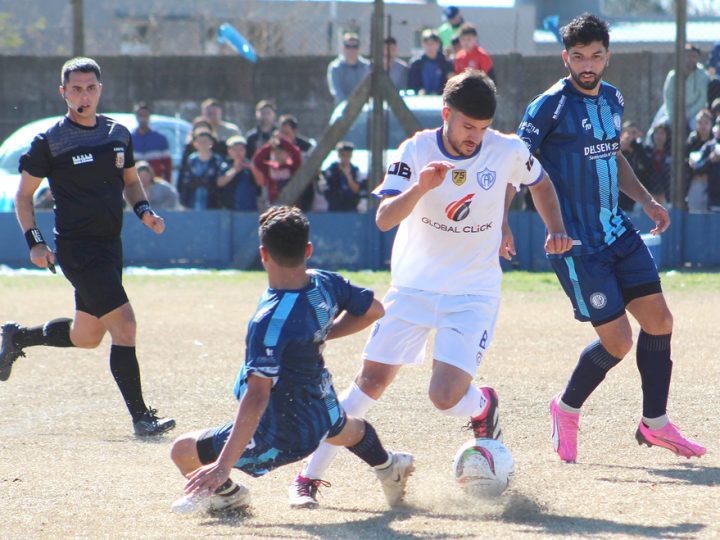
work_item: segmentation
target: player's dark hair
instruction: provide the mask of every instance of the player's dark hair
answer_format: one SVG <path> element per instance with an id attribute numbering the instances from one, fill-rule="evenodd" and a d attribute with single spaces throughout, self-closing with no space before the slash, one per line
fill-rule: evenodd
<path id="1" fill-rule="evenodd" d="M 201 108 L 204 109 L 211 107 L 221 107 L 221 105 L 218 99 L 210 97 L 201 102 Z"/>
<path id="2" fill-rule="evenodd" d="M 94 73 L 100 82 L 101 76 L 101 71 L 99 66 L 95 60 L 85 57 L 75 57 L 65 62 L 62 67 L 61 72 L 61 80 L 64 87 L 67 83 L 71 72 Z"/>
<path id="3" fill-rule="evenodd" d="M 595 15 L 590 13 L 584 13 L 576 17 L 566 25 L 559 29 L 566 51 L 577 45 L 587 45 L 596 41 L 601 41 L 606 50 L 609 48 L 609 28 L 608 23 Z"/>
<path id="4" fill-rule="evenodd" d="M 496 88 L 494 83 L 484 71 L 467 69 L 463 72 L 454 76 L 447 81 L 443 93 L 443 100 L 445 105 L 473 119 L 482 120 L 493 119 L 496 109 Z"/>
<path id="5" fill-rule="evenodd" d="M 144 110 L 151 112 L 150 106 L 145 102 L 139 102 L 134 106 L 133 111 L 136 115 L 139 111 Z"/>
<path id="6" fill-rule="evenodd" d="M 304 264 L 306 249 L 309 239 L 309 221 L 299 208 L 284 206 L 276 206 L 270 208 L 259 216 L 259 236 L 261 245 L 265 247 L 272 258 L 277 264 L 283 267 L 295 267 Z"/>

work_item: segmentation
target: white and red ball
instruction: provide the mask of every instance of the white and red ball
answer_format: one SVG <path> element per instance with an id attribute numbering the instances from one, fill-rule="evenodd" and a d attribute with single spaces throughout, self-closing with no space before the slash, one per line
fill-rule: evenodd
<path id="1" fill-rule="evenodd" d="M 455 479 L 467 494 L 479 497 L 496 497 L 502 494 L 508 486 L 514 473 L 514 460 L 510 452 L 502 442 L 494 439 L 471 439 L 458 449 L 454 459 L 453 467 Z"/>

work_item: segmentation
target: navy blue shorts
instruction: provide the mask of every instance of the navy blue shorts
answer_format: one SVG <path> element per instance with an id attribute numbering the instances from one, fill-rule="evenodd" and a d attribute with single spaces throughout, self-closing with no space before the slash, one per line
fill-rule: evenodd
<path id="1" fill-rule="evenodd" d="M 281 440 L 266 440 L 262 438 L 263 430 L 262 423 L 234 467 L 254 477 L 258 477 L 284 465 L 297 462 L 312 454 L 326 437 L 333 437 L 339 434 L 345 426 L 347 419 L 345 412 L 338 405 L 336 410 L 339 414 L 329 431 L 316 438 L 312 445 L 299 448 L 291 443 L 286 436 Z M 196 444 L 198 453 L 201 463 L 206 464 L 216 461 L 222 450 L 232 430 L 233 422 L 218 427 L 209 429 L 199 437 Z"/>
<path id="2" fill-rule="evenodd" d="M 653 257 L 637 231 L 631 229 L 603 251 L 582 256 L 551 258 L 550 262 L 565 292 L 572 302 L 575 318 L 580 321 L 591 321 L 594 326 L 599 326 L 618 318 L 625 313 L 625 306 L 633 299 L 662 292 L 659 275 Z"/>
<path id="3" fill-rule="evenodd" d="M 76 310 L 88 313 L 99 318 L 128 302 L 128 298 L 122 284 L 123 255 L 121 239 L 97 240 L 80 239 L 76 240 L 62 239 L 57 238 L 56 243 L 56 256 L 64 275 L 74 287 Z"/>

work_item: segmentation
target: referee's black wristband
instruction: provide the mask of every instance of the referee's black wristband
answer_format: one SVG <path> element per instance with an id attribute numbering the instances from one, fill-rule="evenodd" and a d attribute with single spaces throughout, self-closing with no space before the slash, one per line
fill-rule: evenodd
<path id="1" fill-rule="evenodd" d="M 138 218 L 142 220 L 143 216 L 146 212 L 150 212 L 151 214 L 155 214 L 151 207 L 149 202 L 146 200 L 141 200 L 134 205 L 133 209 Z"/>
<path id="2" fill-rule="evenodd" d="M 24 233 L 25 238 L 30 250 L 36 245 L 41 244 L 46 244 L 41 232 L 38 228 L 32 228 Z"/>

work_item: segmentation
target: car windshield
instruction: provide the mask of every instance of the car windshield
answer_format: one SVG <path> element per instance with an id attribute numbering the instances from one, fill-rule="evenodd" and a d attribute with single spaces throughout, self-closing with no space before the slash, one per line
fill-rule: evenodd
<path id="1" fill-rule="evenodd" d="M 356 149 L 363 150 L 369 149 L 369 131 L 368 127 L 370 114 L 370 110 L 363 110 L 344 138 L 353 143 Z M 403 129 L 395 115 L 386 110 L 386 120 L 389 115 L 387 126 L 386 141 L 385 148 L 396 149 L 408 136 Z M 428 129 L 440 127 L 442 124 L 442 119 L 440 111 L 436 110 L 415 110 L 414 113 L 420 124 L 422 129 Z"/>

